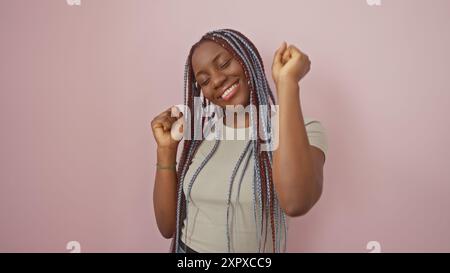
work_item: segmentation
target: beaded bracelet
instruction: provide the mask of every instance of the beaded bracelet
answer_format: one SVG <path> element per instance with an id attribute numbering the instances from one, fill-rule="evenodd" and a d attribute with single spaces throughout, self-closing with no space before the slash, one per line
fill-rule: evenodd
<path id="1" fill-rule="evenodd" d="M 158 163 L 156 164 L 157 168 L 157 169 L 162 170 L 167 169 L 172 170 L 176 170 L 176 161 L 174 164 L 168 165 L 161 165 Z"/>

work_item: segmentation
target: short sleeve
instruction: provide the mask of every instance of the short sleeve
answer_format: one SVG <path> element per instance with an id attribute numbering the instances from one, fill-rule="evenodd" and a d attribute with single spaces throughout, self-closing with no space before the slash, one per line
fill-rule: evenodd
<path id="1" fill-rule="evenodd" d="M 328 140 L 326 131 L 324 127 L 321 123 L 321 122 L 315 119 L 311 118 L 304 118 L 305 126 L 308 138 L 310 145 L 314 146 L 318 148 L 324 152 L 325 157 L 326 159 L 328 148 Z"/>

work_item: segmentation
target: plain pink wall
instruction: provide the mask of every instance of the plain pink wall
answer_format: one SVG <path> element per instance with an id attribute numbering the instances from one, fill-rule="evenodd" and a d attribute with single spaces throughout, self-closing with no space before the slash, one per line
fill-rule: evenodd
<path id="1" fill-rule="evenodd" d="M 269 76 L 273 52 L 284 39 L 309 54 L 313 68 L 301 84 L 301 99 L 304 115 L 320 119 L 328 131 L 329 147 L 325 170 L 325 187 L 321 200 L 307 216 L 293 219 L 290 226 L 288 252 L 368 252 L 365 245 L 370 241 L 379 241 L 382 252 L 450 251 L 450 210 L 449 125 L 450 4 L 449 0 L 381 0 L 381 6 L 369 6 L 365 0 L 228 1 L 162 1 L 81 0 L 81 6 L 69 6 L 65 0 L 1 0 L 0 5 L 0 131 L 0 252 L 66 252 L 67 241 L 80 241 L 82 252 L 167 252 L 170 242 L 159 235 L 154 217 L 152 198 L 155 158 L 155 146 L 150 127 L 151 118 L 173 104 L 182 103 L 184 62 L 190 47 L 206 31 L 224 27 L 237 29 L 247 35 L 256 45 L 262 55 Z"/>

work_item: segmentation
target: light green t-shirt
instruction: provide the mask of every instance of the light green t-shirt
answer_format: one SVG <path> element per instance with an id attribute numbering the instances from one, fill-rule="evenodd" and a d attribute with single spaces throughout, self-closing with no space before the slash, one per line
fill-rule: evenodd
<path id="1" fill-rule="evenodd" d="M 181 234 L 181 240 L 195 251 L 203 253 L 212 252 L 224 253 L 228 251 L 226 226 L 227 220 L 227 201 L 230 177 L 239 157 L 249 141 L 247 137 L 241 140 L 222 140 L 214 154 L 198 175 L 191 189 L 191 198 L 188 204 L 188 214 L 183 223 Z M 254 162 L 252 153 L 247 153 L 238 169 L 232 188 L 230 212 L 230 242 L 231 252 L 258 252 L 258 244 L 257 229 L 255 221 L 253 198 L 253 176 Z M 325 129 L 319 121 L 311 118 L 304 118 L 308 139 L 310 144 L 322 150 L 326 156 L 328 145 Z M 205 140 L 199 148 L 185 176 L 183 187 L 185 197 L 188 191 L 188 186 L 194 173 L 215 144 L 215 140 Z M 251 128 L 233 128 L 225 126 L 225 134 L 244 134 L 248 137 Z M 261 252 L 273 252 L 271 230 L 269 230 L 265 249 Z M 286 216 L 286 224 L 288 228 L 289 217 Z"/>

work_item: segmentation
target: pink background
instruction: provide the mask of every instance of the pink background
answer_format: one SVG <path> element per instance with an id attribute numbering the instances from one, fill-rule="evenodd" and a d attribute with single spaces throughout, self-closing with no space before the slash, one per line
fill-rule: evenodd
<path id="1" fill-rule="evenodd" d="M 450 0 L 382 0 L 381 6 L 369 6 L 365 0 L 219 1 L 157 1 L 81 0 L 81 6 L 68 6 L 65 0 L 1 0 L 0 5 L 0 131 L 0 252 L 68 252 L 65 245 L 70 241 L 80 241 L 82 252 L 168 252 L 169 242 L 158 233 L 153 212 L 152 196 L 156 147 L 150 129 L 150 119 L 171 105 L 182 103 L 184 62 L 190 46 L 209 30 L 226 27 L 237 29 L 245 34 L 255 43 L 263 57 L 269 77 L 273 53 L 283 39 L 296 45 L 311 57 L 312 69 L 301 85 L 301 101 L 305 116 L 319 118 L 328 131 L 329 147 L 325 170 L 325 187 L 321 200 L 306 216 L 292 219 L 289 235 L 288 252 L 369 252 L 365 245 L 370 241 L 379 241 L 382 252 L 450 251 L 450 207 L 449 128 Z"/>

